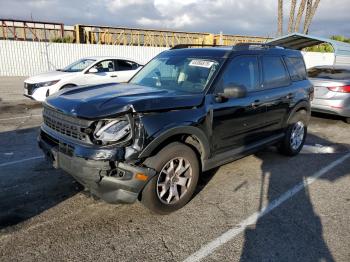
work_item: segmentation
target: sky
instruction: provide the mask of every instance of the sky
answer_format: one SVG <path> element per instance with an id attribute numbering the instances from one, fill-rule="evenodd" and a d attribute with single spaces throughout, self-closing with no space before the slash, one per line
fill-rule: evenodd
<path id="1" fill-rule="evenodd" d="M 64 23 L 65 25 L 84 24 L 157 29 L 163 29 L 181 31 L 202 32 L 232 34 L 264 36 L 275 37 L 277 29 L 277 0 L 176 0 L 55 0 L 0 0 L 0 18 L 47 21 Z M 334 35 L 342 35 L 350 37 L 349 15 L 350 11 L 350 0 L 321 0 L 313 21 L 310 27 L 310 34 L 327 37 Z M 290 7 L 290 0 L 284 0 L 284 31 L 287 27 Z"/>

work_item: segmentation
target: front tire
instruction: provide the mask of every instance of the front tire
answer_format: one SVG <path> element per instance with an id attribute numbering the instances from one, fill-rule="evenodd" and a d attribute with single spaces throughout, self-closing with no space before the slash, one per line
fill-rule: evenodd
<path id="1" fill-rule="evenodd" d="M 302 110 L 295 113 L 291 118 L 288 125 L 285 136 L 281 142 L 279 146 L 279 151 L 283 154 L 289 156 L 294 156 L 298 154 L 301 150 L 305 142 L 306 137 L 307 133 L 307 126 L 309 118 L 306 111 Z"/>
<path id="2" fill-rule="evenodd" d="M 146 160 L 144 164 L 149 167 L 155 169 L 157 173 L 148 183 L 143 190 L 141 194 L 141 200 L 142 204 L 154 212 L 161 214 L 167 214 L 175 211 L 186 205 L 191 198 L 196 188 L 199 176 L 199 166 L 198 159 L 194 151 L 188 146 L 178 142 L 174 142 L 166 146 L 162 149 L 154 156 Z"/>
<path id="3" fill-rule="evenodd" d="M 346 123 L 350 124 L 350 117 L 346 117 L 345 120 Z"/>

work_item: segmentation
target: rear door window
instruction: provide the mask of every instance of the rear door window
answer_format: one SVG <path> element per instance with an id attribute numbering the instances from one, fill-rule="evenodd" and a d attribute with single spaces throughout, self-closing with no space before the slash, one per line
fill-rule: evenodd
<path id="1" fill-rule="evenodd" d="M 311 78 L 319 78 L 337 80 L 350 80 L 350 69 L 331 68 L 327 68 L 321 67 L 323 68 L 313 67 L 315 68 L 310 68 L 308 71 L 308 76 Z"/>
<path id="2" fill-rule="evenodd" d="M 291 83 L 290 79 L 289 74 L 288 74 L 281 58 L 282 57 L 276 56 L 263 56 L 262 59 L 263 72 L 264 88 L 274 88 L 278 87 L 287 86 Z"/>
<path id="3" fill-rule="evenodd" d="M 119 60 L 115 61 L 117 62 L 118 71 L 122 71 L 133 70 L 137 69 L 140 66 L 136 63 L 131 61 L 125 60 Z"/>
<path id="4" fill-rule="evenodd" d="M 303 58 L 299 57 L 285 57 L 285 62 L 288 68 L 292 81 L 298 81 L 305 80 L 307 77 L 307 75 Z"/>
<path id="5" fill-rule="evenodd" d="M 98 70 L 98 73 L 102 73 L 111 72 L 115 71 L 115 66 L 113 62 L 113 60 L 105 60 L 103 61 L 102 61 L 96 64 L 94 67 L 95 68 Z"/>

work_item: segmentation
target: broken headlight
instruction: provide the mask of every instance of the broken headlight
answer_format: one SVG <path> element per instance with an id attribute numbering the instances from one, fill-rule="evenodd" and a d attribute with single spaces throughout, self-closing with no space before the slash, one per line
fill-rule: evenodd
<path id="1" fill-rule="evenodd" d="M 102 145 L 106 145 L 120 143 L 128 141 L 132 135 L 132 129 L 130 121 L 127 117 L 120 118 L 111 120 L 100 120 L 97 122 L 93 136 L 96 143 Z"/>

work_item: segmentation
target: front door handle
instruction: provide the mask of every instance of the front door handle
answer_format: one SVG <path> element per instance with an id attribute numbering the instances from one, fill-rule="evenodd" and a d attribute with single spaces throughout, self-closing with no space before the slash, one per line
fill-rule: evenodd
<path id="1" fill-rule="evenodd" d="M 286 97 L 288 99 L 293 99 L 294 98 L 294 94 L 293 93 L 289 93 Z"/>
<path id="2" fill-rule="evenodd" d="M 118 76 L 116 75 L 112 75 L 109 77 L 113 77 L 114 78 Z"/>
<path id="3" fill-rule="evenodd" d="M 254 109 L 261 105 L 261 104 L 260 100 L 255 100 L 251 105 L 253 109 Z"/>

